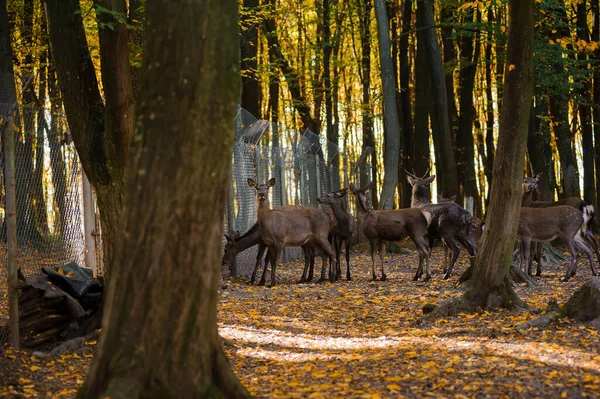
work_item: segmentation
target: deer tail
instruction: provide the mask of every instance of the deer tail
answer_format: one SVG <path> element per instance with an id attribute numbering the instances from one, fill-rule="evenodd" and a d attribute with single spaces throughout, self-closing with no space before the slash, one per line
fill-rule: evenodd
<path id="1" fill-rule="evenodd" d="M 593 205 L 588 205 L 584 207 L 583 212 L 583 222 L 579 232 L 580 232 L 581 235 L 585 237 L 587 235 L 587 231 L 590 227 L 591 220 L 593 219 L 595 211 Z"/>
<path id="2" fill-rule="evenodd" d="M 428 228 L 431 223 L 432 217 L 431 213 L 427 211 L 421 210 L 421 212 L 425 218 L 427 222 L 427 223 Z"/>

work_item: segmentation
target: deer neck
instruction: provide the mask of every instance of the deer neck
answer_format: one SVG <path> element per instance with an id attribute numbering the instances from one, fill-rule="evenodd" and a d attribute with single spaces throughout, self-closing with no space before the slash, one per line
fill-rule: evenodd
<path id="1" fill-rule="evenodd" d="M 531 206 L 532 202 L 532 191 L 528 191 L 530 192 L 524 192 L 522 195 L 522 199 L 521 206 L 523 207 L 527 207 Z"/>
<path id="2" fill-rule="evenodd" d="M 260 227 L 268 218 L 270 213 L 269 203 L 268 205 L 268 200 L 264 199 L 266 200 L 258 200 L 257 213 L 258 223 Z"/>
<path id="3" fill-rule="evenodd" d="M 362 202 L 358 197 L 356 197 L 357 201 L 356 200 L 357 213 L 357 217 L 360 221 L 361 220 L 367 215 L 371 212 L 369 211 L 368 211 Z"/>
<path id="4" fill-rule="evenodd" d="M 244 234 L 235 240 L 235 246 L 238 251 L 241 252 L 261 242 L 262 240 L 260 228 L 258 222 L 249 230 Z"/>
<path id="5" fill-rule="evenodd" d="M 411 207 L 413 207 L 418 208 L 431 203 L 430 199 L 429 198 L 429 188 L 425 189 L 416 187 L 414 187 L 412 192 L 411 201 Z"/>
<path id="6" fill-rule="evenodd" d="M 347 219 L 348 214 L 343 204 L 343 202 L 337 203 L 339 202 L 332 202 L 331 205 L 332 210 L 337 220 L 343 220 Z"/>

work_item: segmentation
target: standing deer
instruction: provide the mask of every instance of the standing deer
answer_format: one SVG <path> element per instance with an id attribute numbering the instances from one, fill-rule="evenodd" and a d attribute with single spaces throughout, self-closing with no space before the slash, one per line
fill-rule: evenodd
<path id="1" fill-rule="evenodd" d="M 230 235 L 225 234 L 226 242 L 222 259 L 222 265 L 228 265 L 232 263 L 238 253 L 256 245 L 259 245 L 255 264 L 249 284 L 253 284 L 255 280 L 257 272 L 264 254 L 267 247 L 262 237 L 258 223 L 257 223 L 243 235 L 240 236 L 239 231 L 235 231 Z M 302 247 L 304 253 L 305 265 L 300 283 L 312 280 L 314 267 L 315 249 L 311 245 L 307 244 Z M 266 281 L 266 273 L 269 263 L 269 254 L 267 253 L 262 274 L 261 279 L 258 285 L 263 286 Z M 309 269 L 308 278 L 306 275 Z M 280 206 L 278 209 L 285 208 Z"/>
<path id="2" fill-rule="evenodd" d="M 334 239 L 337 262 L 336 279 L 340 278 L 341 272 L 340 266 L 341 248 L 343 242 L 345 246 L 345 250 L 347 269 L 346 280 L 351 281 L 351 275 L 349 262 L 350 256 L 350 250 L 354 224 L 353 216 L 347 211 L 347 188 L 337 191 L 328 193 L 316 200 L 322 204 L 328 204 L 330 205 L 336 220 L 336 226 L 334 230 L 335 240 Z"/>
<path id="3" fill-rule="evenodd" d="M 357 212 L 363 234 L 369 241 L 371 246 L 372 274 L 373 281 L 377 280 L 375 269 L 375 255 L 378 250 L 381 263 L 381 281 L 386 281 L 386 275 L 384 271 L 385 241 L 397 241 L 409 236 L 415 245 L 419 253 L 419 265 L 413 280 L 417 280 L 423 275 L 423 263 L 426 262 L 426 274 L 424 282 L 431 279 L 429 252 L 426 240 L 427 228 L 431 220 L 430 212 L 412 208 L 395 210 L 368 210 L 367 201 L 371 188 L 371 182 L 361 189 L 357 189 L 352 183 L 350 188 L 355 196 L 357 204 Z"/>
<path id="4" fill-rule="evenodd" d="M 533 201 L 532 196 L 533 192 L 537 187 L 539 181 L 543 173 L 539 173 L 534 177 L 525 177 L 523 182 L 522 207 L 543 208 L 554 207 L 564 205 L 569 206 L 583 212 L 587 204 L 583 199 L 573 196 L 564 198 L 557 201 Z M 584 238 L 589 246 L 592 248 L 599 262 L 600 262 L 600 249 L 591 229 L 591 224 L 594 217 L 594 209 L 592 205 L 589 205 L 588 211 L 591 213 L 591 217 L 586 227 Z M 537 275 L 542 274 L 538 264 L 538 270 Z"/>
<path id="5" fill-rule="evenodd" d="M 585 206 L 582 213 L 573 207 L 562 205 L 552 207 L 540 208 L 522 207 L 517 232 L 517 237 L 520 242 L 520 263 L 525 266 L 526 273 L 531 274 L 530 250 L 531 242 L 549 242 L 559 237 L 571 254 L 570 262 L 563 281 L 568 281 L 570 277 L 574 276 L 576 271 L 576 258 L 579 249 L 587 253 L 593 275 L 597 276 L 597 272 L 594 265 L 593 253 L 585 239 L 588 223 L 593 213 L 593 207 Z"/>
<path id="6" fill-rule="evenodd" d="M 429 212 L 432 217 L 431 223 L 428 228 L 429 248 L 432 249 L 435 239 L 442 239 L 444 243 L 448 246 L 453 253 L 452 259 L 443 278 L 448 279 L 451 275 L 455 263 L 460 253 L 458 243 L 462 244 L 467 250 L 471 257 L 476 256 L 477 237 L 484 224 L 478 226 L 473 223 L 471 214 L 465 209 L 459 205 L 453 202 L 438 204 L 432 204 L 430 201 L 430 184 L 435 179 L 435 175 L 420 178 L 406 171 L 408 175 L 407 178 L 412 187 L 411 207 L 420 209 Z"/>
<path id="7" fill-rule="evenodd" d="M 257 216 L 262 238 L 269 249 L 271 268 L 271 279 L 270 286 L 274 286 L 276 282 L 276 268 L 280 260 L 284 246 L 301 246 L 308 243 L 327 254 L 330 261 L 330 268 L 329 277 L 330 281 L 334 282 L 335 258 L 335 253 L 328 240 L 329 235 L 335 224 L 334 219 L 324 211 L 316 208 L 309 208 L 298 206 L 290 206 L 291 210 L 282 211 L 277 208 L 270 210 L 268 202 L 268 190 L 275 185 L 275 178 L 271 178 L 266 184 L 259 184 L 253 179 L 248 179 L 248 184 L 255 189 L 257 201 Z M 321 280 L 325 279 L 325 261 L 321 274 Z"/>

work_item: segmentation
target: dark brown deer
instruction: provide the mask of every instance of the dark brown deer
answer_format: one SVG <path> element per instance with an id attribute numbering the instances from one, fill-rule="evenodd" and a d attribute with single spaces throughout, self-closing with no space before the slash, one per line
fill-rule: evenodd
<path id="1" fill-rule="evenodd" d="M 582 212 L 588 204 L 583 199 L 573 196 L 564 198 L 557 201 L 533 201 L 532 195 L 535 190 L 542 175 L 542 173 L 538 173 L 535 177 L 525 177 L 523 183 L 522 207 L 545 208 L 565 205 L 577 209 Z M 591 213 L 591 219 L 589 220 L 585 230 L 585 240 L 595 253 L 598 260 L 600 263 L 600 249 L 591 229 L 591 225 L 594 218 L 594 209 L 592 205 L 588 205 L 592 207 L 588 208 Z M 537 275 L 542 274 L 538 264 L 538 271 Z"/>
<path id="2" fill-rule="evenodd" d="M 342 243 L 344 244 L 347 267 L 346 280 L 351 281 L 350 263 L 349 265 L 351 243 L 354 225 L 354 219 L 352 214 L 347 211 L 347 188 L 337 191 L 328 193 L 318 199 L 318 203 L 330 205 L 336 220 L 336 226 L 334 230 L 334 238 L 337 262 L 336 279 L 339 279 L 341 274 L 340 264 L 341 250 Z"/>
<path id="3" fill-rule="evenodd" d="M 387 277 L 384 270 L 385 241 L 397 241 L 406 237 L 410 237 L 419 252 L 419 265 L 413 280 L 417 280 L 423 275 L 423 263 L 426 263 L 426 275 L 424 281 L 428 281 L 431 277 L 429 253 L 426 238 L 428 225 L 432 216 L 426 211 L 412 208 L 395 210 L 368 210 L 367 203 L 371 188 L 371 182 L 361 189 L 357 189 L 353 184 L 349 186 L 356 198 L 358 216 L 363 234 L 369 241 L 371 246 L 372 274 L 373 281 L 377 280 L 375 269 L 375 255 L 378 250 L 381 263 L 381 281 L 385 281 Z"/>
<path id="4" fill-rule="evenodd" d="M 462 244 L 467 250 L 472 258 L 476 255 L 477 241 L 477 236 L 481 233 L 482 223 L 479 227 L 472 223 L 472 216 L 468 211 L 459 205 L 452 202 L 437 204 L 430 203 L 430 184 L 435 178 L 435 174 L 426 178 L 428 171 L 420 178 L 406 171 L 408 181 L 412 187 L 411 207 L 420 209 L 429 212 L 432 217 L 431 223 L 428 228 L 429 248 L 433 247 L 435 239 L 441 239 L 449 247 L 453 254 L 452 259 L 443 278 L 448 279 L 451 275 L 455 263 L 460 253 L 458 243 Z"/>
<path id="5" fill-rule="evenodd" d="M 335 224 L 335 220 L 323 210 L 298 206 L 293 206 L 291 210 L 283 211 L 276 209 L 270 210 L 268 202 L 268 190 L 275 185 L 275 178 L 271 178 L 266 184 L 259 184 L 253 179 L 248 179 L 248 184 L 255 189 L 257 201 L 257 216 L 262 238 L 269 248 L 271 268 L 271 279 L 270 286 L 274 286 L 276 282 L 276 269 L 281 257 L 283 248 L 287 246 L 302 246 L 308 243 L 327 254 L 330 261 L 330 270 L 329 274 L 330 282 L 334 281 L 334 272 L 336 263 L 335 252 L 327 239 Z M 325 263 L 324 262 L 321 277 L 323 281 L 325 274 Z"/>
<path id="6" fill-rule="evenodd" d="M 267 247 L 262 238 L 258 223 L 257 223 L 243 235 L 236 231 L 229 235 L 225 234 L 226 242 L 222 259 L 222 265 L 230 265 L 236 257 L 238 253 L 242 252 L 251 247 L 258 245 L 258 249 L 256 261 L 249 284 L 253 284 L 262 259 Z M 315 250 L 311 245 L 305 244 L 302 248 L 304 253 L 305 265 L 301 279 L 298 283 L 312 281 L 314 266 L 314 260 L 316 255 Z M 269 254 L 267 253 L 262 274 L 261 279 L 258 285 L 263 286 L 266 281 L 266 272 L 270 261 Z M 318 255 L 322 256 L 320 251 Z"/>
<path id="7" fill-rule="evenodd" d="M 593 253 L 585 238 L 588 224 L 593 212 L 593 207 L 587 205 L 582 212 L 570 206 L 561 205 L 553 207 L 541 208 L 522 207 L 517 232 L 517 237 L 520 242 L 520 261 L 526 272 L 531 275 L 530 248 L 532 242 L 549 242 L 559 237 L 571 254 L 570 262 L 563 281 L 568 281 L 570 277 L 574 276 L 576 271 L 576 258 L 579 250 L 584 251 L 588 256 L 592 273 L 595 277 L 597 273 L 594 263 Z"/>

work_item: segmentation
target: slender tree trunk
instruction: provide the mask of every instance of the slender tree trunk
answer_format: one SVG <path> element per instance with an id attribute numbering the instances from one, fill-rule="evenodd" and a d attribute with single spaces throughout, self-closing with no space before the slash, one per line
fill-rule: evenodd
<path id="1" fill-rule="evenodd" d="M 592 112 L 594 128 L 595 169 L 596 185 L 600 187 L 600 68 L 596 67 L 593 73 L 593 102 L 594 106 Z M 591 0 L 591 4 L 593 19 L 592 40 L 596 42 L 600 41 L 600 0 Z M 600 63 L 600 48 L 597 48 L 593 55 L 594 60 L 596 64 Z"/>
<path id="2" fill-rule="evenodd" d="M 529 124 L 530 126 L 528 134 L 528 152 L 531 163 L 532 170 L 534 174 L 543 173 L 538 183 L 538 188 L 540 196 L 539 200 L 550 201 L 554 200 L 553 190 L 556 185 L 552 155 L 551 140 L 549 127 L 547 122 L 548 108 L 548 104 L 545 98 L 543 86 L 536 88 L 535 104 L 532 104 L 534 114 L 532 116 Z"/>
<path id="3" fill-rule="evenodd" d="M 34 200 L 36 223 L 40 233 L 46 237 L 49 233 L 46 200 L 45 201 L 43 178 L 45 167 L 44 163 L 45 145 L 44 141 L 46 125 L 45 114 L 45 109 L 38 106 L 35 147 L 35 164 L 34 175 L 32 181 L 32 190 L 31 195 Z M 47 65 L 47 52 L 43 51 L 40 55 L 39 76 L 39 84 L 38 99 L 46 99 Z M 45 35 L 45 23 L 42 23 L 42 31 Z M 41 105 L 39 100 L 35 103 Z"/>
<path id="4" fill-rule="evenodd" d="M 370 22 L 372 6 L 372 0 L 359 0 L 361 3 L 361 8 L 359 14 L 360 31 L 361 53 L 361 68 L 360 72 L 362 87 L 362 102 L 361 106 L 362 128 L 362 141 L 363 145 L 362 152 L 365 153 L 369 147 L 372 149 L 371 162 L 371 181 L 373 185 L 371 202 L 374 209 L 379 209 L 377 191 L 377 177 L 378 167 L 376 153 L 376 147 L 373 129 L 373 115 L 370 95 L 371 83 L 371 41 Z M 366 167 L 361 167 L 361 182 L 367 181 L 367 171 Z"/>
<path id="5" fill-rule="evenodd" d="M 259 5 L 259 0 L 244 0 L 240 14 L 241 26 L 241 34 L 240 45 L 242 82 L 241 107 L 249 112 L 258 119 L 261 119 L 260 104 L 261 90 L 257 76 L 258 60 L 257 56 L 258 42 L 258 27 L 255 21 L 256 16 L 254 15 Z"/>
<path id="6" fill-rule="evenodd" d="M 402 196 L 402 208 L 406 208 L 410 207 L 411 195 L 412 188 L 408 182 L 404 170 L 412 170 L 415 166 L 414 162 L 415 152 L 413 122 L 411 102 L 410 81 L 409 44 L 409 33 L 413 14 L 412 11 L 412 0 L 404 0 L 402 12 L 402 31 L 403 35 L 399 41 L 399 63 L 401 110 L 402 130 L 404 137 L 402 150 L 404 157 L 400 162 L 399 181 L 403 186 L 403 193 L 407 193 Z"/>
<path id="7" fill-rule="evenodd" d="M 581 197 L 581 193 L 579 181 L 579 176 L 575 151 L 572 140 L 573 136 L 569 124 L 568 116 L 569 106 L 568 97 L 557 93 L 550 94 L 549 104 L 553 122 L 556 144 L 560 157 L 562 194 L 566 197 L 571 196 Z"/>
<path id="8" fill-rule="evenodd" d="M 443 52 L 443 61 L 446 66 L 445 83 L 450 129 L 453 142 L 455 141 L 458 130 L 459 117 L 455 99 L 454 72 L 457 63 L 454 39 L 453 36 L 453 30 L 450 25 L 456 23 L 454 15 L 458 5 L 454 2 L 447 2 L 442 6 L 441 15 L 441 23 L 445 25 L 441 29 Z"/>
<path id="9" fill-rule="evenodd" d="M 88 49 L 78 0 L 49 0 L 45 3 L 54 63 L 71 133 L 83 167 L 97 195 L 103 238 L 104 265 L 106 274 L 110 272 L 117 228 L 121 219 L 122 193 L 125 172 L 124 167 L 131 139 L 131 131 L 133 124 L 133 94 L 129 77 L 129 61 L 127 45 L 127 29 L 120 23 L 114 21 L 111 14 L 103 13 L 97 17 L 115 23 L 115 29 L 108 32 L 100 32 L 102 75 L 106 106 L 99 92 L 97 79 Z M 120 0 L 107 0 L 100 3 L 108 9 L 124 13 L 124 2 Z"/>
<path id="10" fill-rule="evenodd" d="M 484 171 L 487 180 L 488 190 L 486 197 L 486 210 L 487 208 L 491 192 L 492 180 L 492 172 L 495 155 L 494 134 L 494 127 L 495 123 L 494 108 L 493 86 L 492 73 L 492 49 L 493 39 L 489 36 L 486 43 L 485 58 L 486 61 L 485 66 L 486 96 L 486 135 L 485 139 L 486 147 L 486 154 L 484 167 Z M 493 7 L 488 7 L 488 24 L 493 25 L 494 21 Z"/>
<path id="11" fill-rule="evenodd" d="M 393 64 L 390 51 L 391 47 L 389 32 L 389 21 L 386 8 L 385 0 L 375 0 L 375 13 L 377 21 L 379 50 L 380 56 L 382 88 L 383 92 L 384 114 L 384 180 L 381 195 L 380 209 L 392 209 L 394 206 L 394 194 L 398 181 L 398 173 L 399 151 L 401 144 L 401 128 L 397 113 L 394 78 Z"/>
<path id="12" fill-rule="evenodd" d="M 144 8 L 145 0 L 129 0 L 128 23 L 132 26 L 128 30 L 129 39 L 128 39 L 131 61 L 131 80 L 133 93 L 133 97 L 135 106 L 139 105 L 140 99 L 140 94 L 141 90 L 140 83 L 140 70 L 142 58 L 143 34 Z"/>
<path id="13" fill-rule="evenodd" d="M 279 120 L 279 101 L 280 89 L 279 70 L 276 66 L 277 61 L 275 56 L 273 53 L 273 49 L 271 39 L 268 39 L 269 45 L 268 56 L 269 54 L 269 62 L 271 66 L 271 70 L 269 76 L 269 120 L 271 124 L 273 132 L 272 139 L 272 147 L 281 149 L 281 144 L 279 140 L 279 132 L 278 128 Z M 279 163 L 276 163 L 273 175 L 276 179 L 281 179 L 281 172 L 283 165 Z M 246 184 L 246 182 L 238 181 L 238 184 Z M 283 185 L 277 185 L 282 189 Z M 273 159 L 277 159 L 274 155 Z"/>
<path id="14" fill-rule="evenodd" d="M 458 175 L 463 187 L 464 197 L 473 199 L 474 203 L 474 215 L 481 216 L 482 212 L 481 201 L 477 186 L 477 180 L 475 172 L 475 156 L 473 134 L 473 127 L 475 120 L 476 112 L 473 100 L 473 93 L 475 85 L 475 78 L 477 70 L 477 63 L 479 62 L 480 48 L 479 34 L 472 35 L 467 36 L 464 32 L 460 39 L 461 56 L 460 59 L 460 82 L 459 93 L 460 113 L 456 140 L 458 169 Z M 473 18 L 472 9 L 467 13 L 466 21 L 471 23 Z"/>
<path id="15" fill-rule="evenodd" d="M 481 248 L 478 252 L 469 289 L 465 295 L 477 304 L 492 308 L 499 307 L 511 307 L 523 303 L 512 289 L 508 277 L 520 211 L 522 177 L 531 102 L 533 89 L 534 0 L 509 0 L 509 24 L 507 54 L 507 65 L 512 66 L 506 68 L 503 106 L 501 113 L 496 163 L 494 164 L 492 193 Z"/>
<path id="16" fill-rule="evenodd" d="M 88 398 L 195 397 L 246 398 L 248 394 L 234 375 L 221 348 L 216 324 L 219 274 L 218 262 L 224 206 L 227 196 L 236 106 L 238 100 L 239 34 L 236 17 L 237 5 L 235 1 L 193 1 L 171 8 L 169 2 L 158 0 L 146 3 L 147 20 L 139 127 L 136 133 L 136 156 L 132 157 L 127 182 L 124 217 L 115 258 L 114 271 L 120 278 L 111 279 L 108 291 L 106 321 L 101 342 L 80 396 Z M 214 116 L 214 122 L 206 125 L 204 117 L 207 113 Z"/>
<path id="17" fill-rule="evenodd" d="M 344 31 L 343 22 L 345 15 L 343 8 L 343 4 L 339 4 L 336 0 L 335 25 L 336 29 L 335 34 L 332 39 L 332 53 L 334 62 L 333 67 L 333 77 L 331 87 L 333 127 L 332 140 L 328 140 L 335 144 L 336 148 L 339 146 L 340 118 L 339 111 L 340 106 L 339 97 L 339 86 L 341 71 L 340 65 L 343 65 L 340 55 L 342 35 Z M 341 189 L 340 170 L 340 160 L 341 158 L 339 153 L 328 152 L 328 162 L 332 176 L 331 180 L 332 186 L 330 190 L 337 190 Z M 352 93 L 348 93 L 348 97 L 352 99 Z"/>
<path id="18" fill-rule="evenodd" d="M 429 141 L 430 137 L 429 122 L 431 79 L 430 75 L 427 69 L 427 57 L 424 44 L 425 38 L 425 32 L 422 30 L 417 32 L 417 41 L 415 61 L 415 105 L 414 154 L 414 163 L 415 173 L 419 176 L 423 175 L 429 167 L 429 162 L 431 157 Z"/>
<path id="19" fill-rule="evenodd" d="M 435 28 L 423 29 L 424 46 L 428 62 L 428 67 L 431 77 L 431 92 L 430 96 L 431 106 L 431 129 L 433 137 L 436 162 L 436 169 L 438 177 L 438 192 L 447 197 L 458 193 L 457 171 L 454 151 L 448 151 L 452 146 L 452 141 L 449 122 L 448 107 L 445 85 L 445 79 L 441 53 Z M 435 26 L 433 0 L 422 0 L 417 3 L 417 28 Z"/>
<path id="20" fill-rule="evenodd" d="M 593 100 L 592 93 L 592 78 L 590 75 L 590 79 L 585 80 L 580 94 L 582 99 L 578 106 L 579 117 L 581 125 L 584 178 L 583 182 L 584 186 L 584 194 L 583 199 L 589 204 L 596 205 L 594 162 L 594 154 L 593 131 L 591 105 Z M 577 22 L 577 37 L 586 42 L 590 42 L 590 34 L 587 23 L 587 0 L 582 0 L 576 4 Z M 583 52 L 578 55 L 580 61 L 587 60 L 587 55 Z"/>

